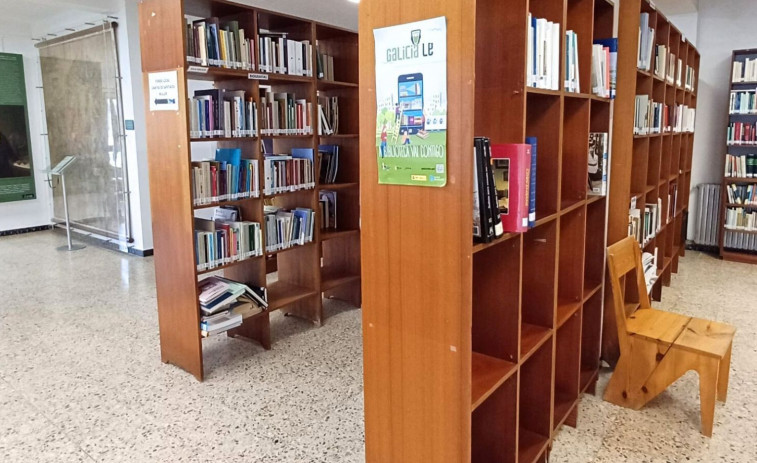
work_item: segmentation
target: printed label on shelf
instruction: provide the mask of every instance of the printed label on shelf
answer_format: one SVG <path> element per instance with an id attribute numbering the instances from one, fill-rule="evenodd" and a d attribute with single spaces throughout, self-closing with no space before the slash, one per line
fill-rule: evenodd
<path id="1" fill-rule="evenodd" d="M 208 74 L 208 68 L 203 66 L 189 66 L 187 70 L 187 72 L 192 73 Z"/>
<path id="2" fill-rule="evenodd" d="M 249 73 L 248 75 L 248 79 L 253 80 L 268 80 L 268 75 L 264 74 L 256 73 Z"/>

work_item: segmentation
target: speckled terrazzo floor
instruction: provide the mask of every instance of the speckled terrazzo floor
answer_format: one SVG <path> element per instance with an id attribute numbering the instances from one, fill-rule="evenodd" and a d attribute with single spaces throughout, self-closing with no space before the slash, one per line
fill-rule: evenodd
<path id="1" fill-rule="evenodd" d="M 51 231 L 0 238 L 0 462 L 159 462 L 192 461 L 276 463 L 363 462 L 362 379 L 360 311 L 329 300 L 326 324 L 318 329 L 296 319 L 275 316 L 273 321 L 274 347 L 268 352 L 248 343 L 220 338 L 206 341 L 206 383 L 197 383 L 190 375 L 159 361 L 152 258 L 142 259 L 91 246 L 70 255 L 53 250 L 65 239 Z M 724 320 L 738 326 L 728 405 L 718 405 L 713 439 L 700 436 L 697 377 L 690 373 L 639 413 L 620 409 L 589 395 L 582 401 L 578 429 L 563 428 L 552 451 L 551 462 L 757 462 L 757 289 L 742 284 L 757 277 L 757 267 L 722 262 L 703 254 L 689 252 L 672 287 L 667 289 L 661 307 Z M 603 390 L 610 373 L 602 372 L 599 389 Z"/>

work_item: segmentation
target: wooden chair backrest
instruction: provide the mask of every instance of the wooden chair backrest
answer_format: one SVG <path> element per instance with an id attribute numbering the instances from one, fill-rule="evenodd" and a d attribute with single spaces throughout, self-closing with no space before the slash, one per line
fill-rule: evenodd
<path id="1" fill-rule="evenodd" d="M 651 308 L 644 275 L 640 248 L 638 242 L 630 236 L 608 247 L 608 265 L 613 296 L 614 311 L 621 353 L 628 351 L 628 338 L 626 323 L 626 318 L 638 309 L 647 309 Z M 626 290 L 635 287 L 637 294 L 626 294 Z M 627 313 L 626 301 L 634 303 L 627 305 L 630 309 Z"/>

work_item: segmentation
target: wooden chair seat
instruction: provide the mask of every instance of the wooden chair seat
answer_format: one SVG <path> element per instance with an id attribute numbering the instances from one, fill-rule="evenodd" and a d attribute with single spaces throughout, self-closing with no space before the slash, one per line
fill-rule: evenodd
<path id="1" fill-rule="evenodd" d="M 729 378 L 731 351 L 735 328 L 731 325 L 658 310 L 651 307 L 644 279 L 639 246 L 635 240 L 630 237 L 608 248 L 608 262 L 621 356 L 604 395 L 605 400 L 626 407 L 638 410 L 688 371 L 695 370 L 699 373 L 702 433 L 711 437 L 714 418 L 715 400 L 726 401 Z M 627 302 L 628 298 L 638 302 Z"/>

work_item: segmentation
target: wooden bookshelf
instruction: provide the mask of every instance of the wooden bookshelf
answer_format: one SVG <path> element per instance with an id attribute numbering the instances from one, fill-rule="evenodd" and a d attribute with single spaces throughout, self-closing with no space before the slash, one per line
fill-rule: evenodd
<path id="1" fill-rule="evenodd" d="M 754 186 L 757 182 L 757 178 L 740 178 L 723 176 L 721 192 L 721 215 L 719 219 L 719 249 L 721 258 L 725 260 L 746 263 L 757 263 L 757 252 L 730 246 L 726 246 L 726 235 L 733 234 L 746 236 L 754 235 L 757 231 L 751 230 L 730 230 L 725 227 L 727 208 L 740 207 L 751 210 L 757 209 L 755 205 L 732 204 L 728 202 L 727 186 L 734 184 L 738 186 L 745 185 Z M 731 70 L 734 62 L 757 58 L 757 49 L 743 49 L 732 51 Z M 734 145 L 726 143 L 726 153 L 736 155 L 749 154 L 754 151 L 755 145 Z M 729 109 L 727 116 L 727 124 L 734 122 L 746 122 L 753 123 L 757 118 L 757 114 L 732 114 Z M 736 82 L 730 81 L 730 91 L 754 90 L 755 82 Z M 723 172 L 725 171 L 725 160 Z"/>
<path id="2" fill-rule="evenodd" d="M 231 337 L 253 339 L 267 349 L 271 349 L 270 312 L 277 310 L 307 319 L 319 326 L 323 321 L 322 297 L 342 298 L 359 308 L 361 302 L 360 275 L 360 237 L 358 105 L 358 42 L 357 33 L 308 20 L 222 0 L 143 0 L 140 4 L 140 28 L 145 88 L 149 72 L 177 70 L 179 87 L 179 111 L 147 111 L 148 148 L 161 350 L 162 361 L 181 367 L 202 381 L 204 375 L 198 292 L 198 277 L 219 271 L 228 278 L 268 288 L 269 311 L 244 321 L 243 325 L 226 333 Z M 339 144 L 340 158 L 336 185 L 318 185 L 313 189 L 274 195 L 260 193 L 260 197 L 193 207 L 190 179 L 190 161 L 203 159 L 197 154 L 214 142 L 217 147 L 242 148 L 242 158 L 259 159 L 260 182 L 263 186 L 262 148 L 261 141 L 271 138 L 275 153 L 288 152 L 292 148 L 312 148 L 317 154 L 319 144 Z M 313 103 L 312 121 L 317 121 L 317 95 L 339 96 L 341 118 L 339 135 L 318 137 L 317 125 L 313 127 L 314 135 L 300 135 L 205 139 L 190 138 L 187 102 L 196 88 L 243 90 L 258 101 L 261 85 L 270 85 L 274 91 L 290 92 Z M 306 207 L 318 211 L 318 192 L 323 189 L 338 190 L 338 230 L 318 230 L 321 215 L 316 211 L 316 228 L 313 242 L 233 263 L 208 271 L 197 271 L 194 242 L 193 218 L 200 210 L 227 204 L 239 206 L 243 219 L 263 223 L 265 203 L 285 208 Z M 186 20 L 213 17 L 236 19 L 256 44 L 259 28 L 286 33 L 296 40 L 307 40 L 335 58 L 335 83 L 311 77 L 263 73 L 267 79 L 257 80 L 249 77 L 250 71 L 209 67 L 206 72 L 190 72 L 190 64 L 186 59 Z M 255 46 L 255 64 L 259 63 L 259 51 Z M 277 278 L 269 278 L 269 272 L 276 270 Z M 318 181 L 318 166 L 316 162 L 315 176 Z"/>
<path id="3" fill-rule="evenodd" d="M 363 0 L 360 5 L 361 167 L 364 363 L 367 461 L 524 462 L 545 461 L 561 424 L 576 425 L 581 392 L 594 389 L 598 373 L 605 271 L 606 198 L 587 195 L 587 157 L 590 132 L 610 132 L 613 100 L 563 90 L 545 90 L 526 87 L 527 13 L 559 23 L 563 33 L 569 29 L 578 33 L 581 90 L 589 90 L 592 40 L 613 37 L 614 4 L 605 0 L 547 0 L 518 2 L 445 0 L 421 4 L 389 0 Z M 376 158 L 376 78 L 373 29 L 445 15 L 448 41 L 448 169 L 450 181 L 444 189 L 379 185 Z M 509 233 L 491 243 L 474 243 L 471 229 L 473 178 L 471 150 L 475 136 L 488 136 L 493 143 L 523 143 L 526 136 L 538 137 L 537 214 L 535 227 L 523 234 Z"/>
<path id="4" fill-rule="evenodd" d="M 613 244 L 628 236 L 630 199 L 635 198 L 642 209 L 645 203 L 654 203 L 662 197 L 663 212 L 667 213 L 670 184 L 677 186 L 677 203 L 672 215 L 655 237 L 644 247 L 644 251 L 653 253 L 658 248 L 658 279 L 651 292 L 653 300 L 660 300 L 662 287 L 671 285 L 671 274 L 677 273 L 679 258 L 684 256 L 685 230 L 688 212 L 694 133 L 668 132 L 646 136 L 634 136 L 635 96 L 646 93 L 655 101 L 670 105 L 683 104 L 696 108 L 700 57 L 698 51 L 666 17 L 647 0 L 625 0 L 619 3 L 618 35 L 619 39 L 617 94 L 614 113 L 608 224 L 608 243 Z M 666 45 L 669 51 L 682 60 L 682 86 L 654 76 L 654 50 L 652 56 L 652 72 L 637 69 L 640 17 L 641 12 L 650 13 L 650 27 L 655 28 L 655 44 Z M 613 366 L 619 355 L 615 318 L 612 308 L 612 296 L 608 285 L 606 289 L 602 349 L 602 358 Z M 687 65 L 695 69 L 694 90 L 685 89 L 685 70 Z"/>

